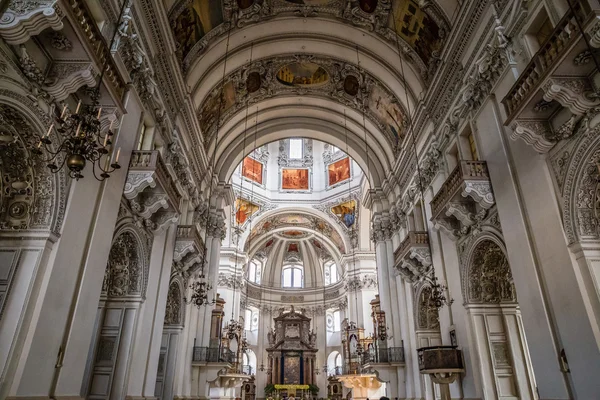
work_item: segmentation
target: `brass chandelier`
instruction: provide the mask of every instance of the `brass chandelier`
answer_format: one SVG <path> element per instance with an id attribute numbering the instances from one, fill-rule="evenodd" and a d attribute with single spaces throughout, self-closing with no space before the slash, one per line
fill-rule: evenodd
<path id="1" fill-rule="evenodd" d="M 66 165 L 69 171 L 69 176 L 76 180 L 84 177 L 82 172 L 88 162 L 92 163 L 94 176 L 97 180 L 102 181 L 110 177 L 111 173 L 121 168 L 119 162 L 120 148 L 111 155 L 112 143 L 111 139 L 114 134 L 111 128 L 102 135 L 100 117 L 103 108 L 98 107 L 98 89 L 93 95 L 94 100 L 91 105 L 82 105 L 80 100 L 74 114 L 68 113 L 66 104 L 61 114 L 50 127 L 45 135 L 40 138 L 36 146 L 32 149 L 32 153 L 40 157 L 46 156 L 43 160 L 52 173 L 57 173 Z M 51 146 L 56 143 L 55 151 Z"/>
<path id="2" fill-rule="evenodd" d="M 199 278 L 200 280 L 193 282 L 190 286 L 191 291 L 191 295 L 190 299 L 184 298 L 184 302 L 187 304 L 192 304 L 199 308 L 203 306 L 213 305 L 217 302 L 214 297 L 211 301 L 208 295 L 210 290 L 212 290 L 212 285 L 208 282 L 204 280 L 205 278 L 203 271 Z"/>
<path id="3" fill-rule="evenodd" d="M 94 176 L 99 182 L 109 178 L 111 173 L 121 168 L 119 163 L 120 147 L 115 153 L 112 141 L 114 134 L 112 130 L 113 121 L 107 132 L 102 133 L 101 118 L 102 108 L 99 104 L 100 88 L 109 60 L 107 56 L 102 67 L 98 83 L 90 95 L 91 103 L 82 105 L 82 100 L 79 101 L 74 113 L 69 112 L 68 107 L 64 104 L 60 116 L 56 117 L 44 136 L 40 137 L 35 146 L 31 149 L 32 153 L 43 160 L 52 173 L 58 173 L 66 164 L 70 178 L 77 180 L 84 177 L 82 172 L 88 162 L 92 163 Z M 127 2 L 123 2 L 116 26 L 119 26 Z M 118 29 L 115 29 L 109 48 L 113 48 Z"/>

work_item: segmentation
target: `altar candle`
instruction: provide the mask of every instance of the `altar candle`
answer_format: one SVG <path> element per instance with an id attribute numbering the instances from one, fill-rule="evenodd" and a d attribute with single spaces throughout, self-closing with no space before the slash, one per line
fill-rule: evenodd
<path id="1" fill-rule="evenodd" d="M 106 147 L 108 139 L 108 132 L 105 136 L 104 142 L 103 146 Z"/>
<path id="2" fill-rule="evenodd" d="M 118 163 L 119 156 L 120 154 L 121 148 L 119 147 L 116 155 L 115 162 L 116 163 Z"/>
<path id="3" fill-rule="evenodd" d="M 80 122 L 76 131 L 75 137 L 76 136 L 78 136 L 80 131 L 81 126 L 81 122 Z"/>
<path id="4" fill-rule="evenodd" d="M 97 119 L 100 119 L 101 114 L 102 110 L 102 107 L 100 107 L 98 111 Z"/>
<path id="5" fill-rule="evenodd" d="M 75 114 L 76 113 L 77 115 L 80 109 L 81 104 L 81 100 L 79 100 L 76 110 Z"/>
<path id="6" fill-rule="evenodd" d="M 60 118 L 62 119 L 64 116 L 66 112 L 67 107 L 68 106 L 64 105 L 62 110 Z"/>

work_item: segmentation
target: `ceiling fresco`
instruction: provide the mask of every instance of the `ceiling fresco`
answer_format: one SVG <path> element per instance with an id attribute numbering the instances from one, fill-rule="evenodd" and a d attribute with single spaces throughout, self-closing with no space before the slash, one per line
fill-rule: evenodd
<path id="1" fill-rule="evenodd" d="M 292 231 L 297 231 L 297 228 L 305 228 L 315 231 L 317 236 L 329 237 L 342 254 L 346 251 L 343 239 L 338 232 L 334 229 L 332 225 L 318 217 L 293 213 L 286 213 L 272 216 L 261 222 L 254 227 L 250 233 L 245 245 L 245 251 L 247 251 L 250 243 L 256 238 L 265 234 L 268 234 L 271 230 L 289 227 L 290 229 L 283 232 L 283 236 Z"/>
<path id="2" fill-rule="evenodd" d="M 277 57 L 259 60 L 236 70 L 226 77 L 225 85 L 219 84 L 213 89 L 201 104 L 198 113 L 206 150 L 216 133 L 217 127 L 222 125 L 247 105 L 278 96 L 286 96 L 303 95 L 328 98 L 358 110 L 364 110 L 365 114 L 384 134 L 392 148 L 398 150 L 406 130 L 406 113 L 397 97 L 381 82 L 352 64 L 330 58 L 308 55 L 283 55 Z M 250 76 L 254 76 L 253 83 L 259 82 L 259 88 L 253 91 L 249 90 L 247 81 Z M 285 82 L 281 82 L 280 74 L 282 70 L 286 70 Z M 219 101 L 222 89 L 224 94 L 224 101 Z M 296 79 L 295 72 L 303 76 Z M 217 125 L 217 119 L 220 115 L 221 123 Z M 234 94 L 232 88 L 237 88 Z"/>
<path id="3" fill-rule="evenodd" d="M 400 45 L 407 58 L 416 65 L 426 82 L 436 64 L 435 59 L 442 47 L 449 25 L 446 17 L 435 1 L 420 2 L 412 0 L 179 0 L 171 10 L 169 17 L 177 47 L 177 52 L 184 70 L 210 46 L 212 40 L 226 33 L 229 25 L 223 22 L 232 22 L 235 29 L 267 20 L 279 15 L 289 15 L 301 17 L 329 17 L 375 33 L 396 45 L 397 38 L 402 39 Z"/>
<path id="4" fill-rule="evenodd" d="M 329 75 L 325 69 L 316 63 L 308 62 L 305 63 L 299 62 L 289 64 L 285 65 L 280 68 L 277 73 L 277 80 L 281 83 L 288 86 L 302 87 L 315 86 L 326 84 L 329 79 Z"/>

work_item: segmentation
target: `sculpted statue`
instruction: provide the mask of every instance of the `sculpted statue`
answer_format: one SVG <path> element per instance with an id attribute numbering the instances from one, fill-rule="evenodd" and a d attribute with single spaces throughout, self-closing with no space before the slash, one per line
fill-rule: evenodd
<path id="1" fill-rule="evenodd" d="M 270 346 L 274 346 L 275 344 L 275 340 L 276 336 L 274 328 L 273 330 L 269 330 L 269 331 L 267 334 L 267 336 L 268 342 Z"/>

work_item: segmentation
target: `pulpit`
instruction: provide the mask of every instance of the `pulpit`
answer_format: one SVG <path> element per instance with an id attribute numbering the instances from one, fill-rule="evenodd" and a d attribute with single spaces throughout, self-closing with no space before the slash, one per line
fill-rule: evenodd
<path id="1" fill-rule="evenodd" d="M 296 312 L 292 306 L 291 311 L 285 312 L 281 309 L 279 315 L 274 318 L 274 328 L 268 334 L 269 347 L 267 349 L 269 364 L 269 383 L 276 385 L 310 385 L 316 383 L 316 355 L 317 351 L 316 344 L 316 336 L 310 328 L 311 319 L 302 313 Z"/>

